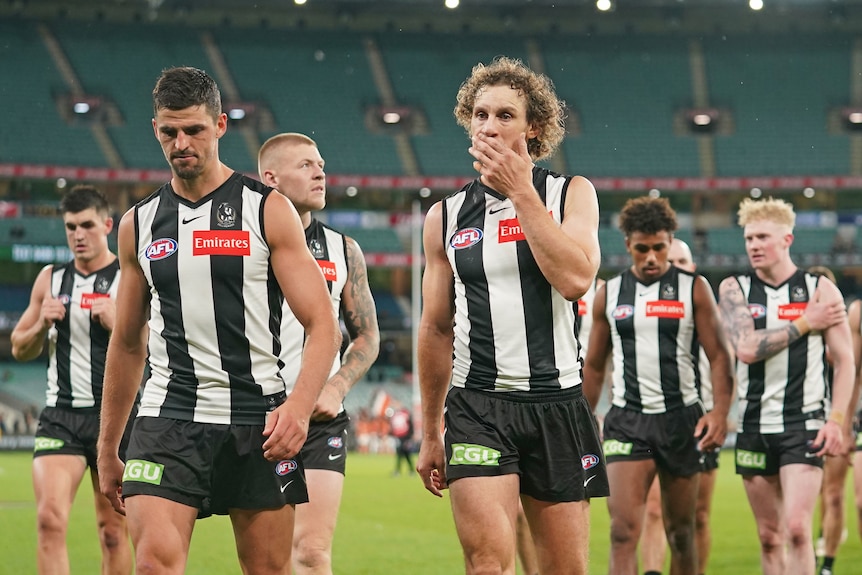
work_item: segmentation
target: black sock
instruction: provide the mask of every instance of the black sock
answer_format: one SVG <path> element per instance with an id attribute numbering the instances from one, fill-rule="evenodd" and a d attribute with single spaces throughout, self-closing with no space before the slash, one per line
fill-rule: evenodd
<path id="1" fill-rule="evenodd" d="M 659 571 L 647 571 L 642 575 L 661 575 L 661 572 Z"/>
<path id="2" fill-rule="evenodd" d="M 836 558 L 832 557 L 827 556 L 823 558 L 823 562 L 821 566 L 821 572 L 825 569 L 831 571 L 832 570 L 835 559 Z"/>

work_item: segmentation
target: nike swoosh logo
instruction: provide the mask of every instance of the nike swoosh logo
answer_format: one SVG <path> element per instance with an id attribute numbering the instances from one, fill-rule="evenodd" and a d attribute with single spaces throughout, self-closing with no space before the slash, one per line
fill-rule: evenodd
<path id="1" fill-rule="evenodd" d="M 638 295 L 641 297 L 643 297 L 649 295 L 649 292 L 640 292 Z"/>
<path id="2" fill-rule="evenodd" d="M 804 456 L 807 458 L 812 458 L 817 457 L 817 453 L 805 452 Z"/>
<path id="3" fill-rule="evenodd" d="M 281 493 L 285 493 L 284 492 L 287 488 L 289 486 L 295 481 L 293 479 L 282 486 L 281 487 L 280 489 Z"/>
<path id="4" fill-rule="evenodd" d="M 584 481 L 584 488 L 586 488 L 589 483 L 596 477 L 596 475 L 592 475 L 594 476 L 591 476 Z"/>
<path id="5" fill-rule="evenodd" d="M 343 453 L 338 453 L 340 454 L 329 454 L 328 457 L 329 460 L 332 461 L 336 460 L 342 457 L 343 455 Z"/>
<path id="6" fill-rule="evenodd" d="M 190 218 L 183 218 L 182 222 L 183 224 L 187 224 L 193 221 L 202 217 L 204 217 L 204 215 L 200 215 Z"/>
<path id="7" fill-rule="evenodd" d="M 497 209 L 491 209 L 489 210 L 489 214 L 493 214 L 492 215 L 502 211 L 510 208 L 509 206 L 505 206 Z"/>

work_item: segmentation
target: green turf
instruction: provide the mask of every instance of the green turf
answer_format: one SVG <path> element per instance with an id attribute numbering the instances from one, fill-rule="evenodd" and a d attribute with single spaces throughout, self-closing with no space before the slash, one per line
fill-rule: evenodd
<path id="1" fill-rule="evenodd" d="M 447 498 L 440 500 L 426 493 L 416 477 L 390 477 L 394 456 L 350 456 L 341 513 L 334 543 L 334 572 L 338 575 L 387 575 L 392 574 L 433 575 L 463 572 L 462 561 Z M 30 454 L 0 452 L 0 575 L 35 574 L 35 514 L 30 477 Z M 732 471 L 730 454 L 724 452 L 713 507 L 713 547 L 709 569 L 710 575 L 735 575 L 759 572 L 759 554 L 754 522 L 739 479 Z M 214 517 L 197 523 L 193 538 L 187 572 L 191 574 L 234 574 L 239 572 L 230 525 L 226 518 Z M 73 574 L 99 573 L 99 557 L 91 493 L 88 482 L 81 490 L 73 509 L 69 534 L 70 559 Z M 607 569 L 608 545 L 608 518 L 604 500 L 596 500 L 592 506 L 591 573 L 605 573 Z M 848 480 L 847 501 L 849 540 L 840 550 L 835 570 L 838 575 L 857 572 L 862 562 L 862 550 L 853 512 L 852 483 Z M 273 543 L 277 544 L 278 534 L 273 534 Z"/>

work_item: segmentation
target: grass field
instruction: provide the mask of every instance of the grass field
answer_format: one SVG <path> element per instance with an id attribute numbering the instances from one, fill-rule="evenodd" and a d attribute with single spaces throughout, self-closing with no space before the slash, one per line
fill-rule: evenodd
<path id="1" fill-rule="evenodd" d="M 455 534 L 447 497 L 440 500 L 426 493 L 416 477 L 390 477 L 394 455 L 350 455 L 341 514 L 334 544 L 334 574 L 339 575 L 443 575 L 463 572 L 460 548 Z M 759 554 L 754 523 L 739 477 L 734 475 L 729 452 L 724 452 L 714 501 L 712 554 L 708 573 L 712 575 L 745 575 L 759 572 Z M 35 516 L 30 476 L 30 453 L 1 453 L 0 458 L 0 575 L 35 574 Z M 186 573 L 214 575 L 239 573 L 230 524 L 225 517 L 215 517 L 197 522 Z M 73 510 L 69 538 L 72 573 L 89 575 L 99 573 L 99 558 L 91 491 L 87 482 L 81 489 Z M 608 517 L 604 500 L 596 500 L 592 508 L 591 573 L 606 573 L 608 552 Z M 849 539 L 839 552 L 835 573 L 859 573 L 862 562 L 862 547 L 854 520 L 851 484 L 848 479 L 847 503 Z M 278 544 L 279 534 L 273 534 L 273 544 Z"/>

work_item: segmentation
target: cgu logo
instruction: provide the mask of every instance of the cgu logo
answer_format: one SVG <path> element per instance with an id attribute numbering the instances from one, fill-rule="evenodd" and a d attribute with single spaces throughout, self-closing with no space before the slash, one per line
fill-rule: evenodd
<path id="1" fill-rule="evenodd" d="M 285 460 L 279 462 L 276 466 L 275 470 L 277 475 L 282 476 L 286 475 L 292 472 L 297 469 L 298 465 L 294 460 Z"/>
<path id="2" fill-rule="evenodd" d="M 493 466 L 499 466 L 499 459 L 502 454 L 498 451 L 484 446 L 471 444 L 452 444 L 452 456 L 449 463 L 452 465 L 470 465 Z"/>
<path id="3" fill-rule="evenodd" d="M 736 456 L 736 462 L 738 466 L 747 468 L 760 469 L 766 469 L 766 453 L 752 452 L 744 450 L 738 450 Z"/>
<path id="4" fill-rule="evenodd" d="M 758 319 L 766 316 L 767 311 L 765 306 L 761 304 L 749 304 L 748 307 L 750 313 L 753 319 Z"/>
<path id="5" fill-rule="evenodd" d="M 123 481 L 131 481 L 147 483 L 158 485 L 160 484 L 164 469 L 164 465 L 142 460 L 129 460 L 125 466 L 123 477 Z"/>
<path id="6" fill-rule="evenodd" d="M 606 457 L 614 455 L 631 455 L 633 446 L 633 443 L 626 443 L 615 440 L 606 440 L 603 444 L 603 450 Z"/>
<path id="7" fill-rule="evenodd" d="M 168 238 L 163 238 L 152 241 L 145 251 L 145 257 L 152 261 L 157 261 L 169 257 L 177 251 L 177 243 L 174 239 Z"/>
<path id="8" fill-rule="evenodd" d="M 483 236 L 482 230 L 475 228 L 467 228 L 458 231 L 453 235 L 450 241 L 450 246 L 454 249 L 458 250 L 470 247 L 482 240 Z"/>

